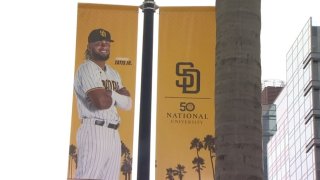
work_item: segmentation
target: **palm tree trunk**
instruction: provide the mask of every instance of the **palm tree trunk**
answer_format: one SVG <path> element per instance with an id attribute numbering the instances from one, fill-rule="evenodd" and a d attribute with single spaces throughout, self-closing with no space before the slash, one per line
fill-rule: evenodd
<path id="1" fill-rule="evenodd" d="M 262 180 L 262 146 L 261 109 L 260 95 L 261 93 L 261 72 L 260 49 L 261 8 L 261 0 L 216 0 L 217 45 L 216 48 L 216 86 L 215 90 L 216 106 L 216 152 L 216 180 L 245 180 L 249 179 Z"/>
<path id="2" fill-rule="evenodd" d="M 70 175 L 69 173 L 71 180 L 73 178 L 72 175 L 72 160 L 69 155 L 69 171 Z"/>
<path id="3" fill-rule="evenodd" d="M 215 180 L 215 168 L 213 168 L 213 180 Z"/>
<path id="4" fill-rule="evenodd" d="M 196 150 L 197 158 L 199 158 L 199 150 Z"/>
<path id="5" fill-rule="evenodd" d="M 201 180 L 201 175 L 200 164 L 198 164 L 198 174 L 199 180 Z"/>
<path id="6" fill-rule="evenodd" d="M 199 161 L 197 165 L 198 170 L 198 174 L 199 180 L 201 180 L 200 166 Z M 196 153 L 197 151 L 197 156 L 199 160 L 200 155 L 199 157 L 199 150 L 197 149 Z"/>
<path id="7" fill-rule="evenodd" d="M 209 153 L 210 157 L 210 159 L 212 168 L 213 176 L 213 180 L 215 179 L 215 172 L 213 164 L 213 160 L 212 157 L 213 159 L 212 152 L 209 150 L 210 155 Z"/>

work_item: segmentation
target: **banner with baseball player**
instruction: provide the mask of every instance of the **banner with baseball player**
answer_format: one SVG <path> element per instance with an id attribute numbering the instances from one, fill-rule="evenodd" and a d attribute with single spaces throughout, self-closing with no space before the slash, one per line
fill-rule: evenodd
<path id="1" fill-rule="evenodd" d="M 216 40 L 215 7 L 160 7 L 159 12 L 159 40 L 158 81 L 157 108 L 156 151 L 156 179 L 160 180 L 165 179 L 180 179 L 189 180 L 214 179 L 215 159 L 214 99 L 215 73 L 215 48 Z"/>
<path id="2" fill-rule="evenodd" d="M 121 6 L 78 3 L 78 9 L 76 50 L 73 109 L 69 154 L 69 160 L 68 179 L 102 179 L 106 180 L 117 179 L 123 180 L 130 179 L 132 168 L 132 162 L 134 115 L 134 109 L 136 69 L 138 18 L 138 7 L 132 6 Z"/>

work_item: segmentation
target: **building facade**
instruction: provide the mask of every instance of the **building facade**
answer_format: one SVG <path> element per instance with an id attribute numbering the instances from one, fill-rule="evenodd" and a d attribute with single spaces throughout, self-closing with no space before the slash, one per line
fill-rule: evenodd
<path id="1" fill-rule="evenodd" d="M 263 88 L 261 95 L 262 114 L 262 118 L 263 140 L 262 142 L 263 146 L 263 168 L 264 180 L 268 180 L 268 170 L 267 163 L 268 165 L 267 154 L 267 144 L 271 138 L 275 133 L 277 129 L 276 122 L 276 105 L 273 103 L 274 101 L 282 90 L 284 86 L 284 82 L 276 80 L 271 80 L 273 81 L 265 81 L 262 86 Z"/>
<path id="2" fill-rule="evenodd" d="M 320 180 L 320 91 L 320 27 L 313 26 L 311 17 L 303 28 L 287 54 L 286 58 L 287 84 L 278 97 L 275 102 L 277 106 L 277 131 L 267 145 L 268 165 L 268 180 Z"/>

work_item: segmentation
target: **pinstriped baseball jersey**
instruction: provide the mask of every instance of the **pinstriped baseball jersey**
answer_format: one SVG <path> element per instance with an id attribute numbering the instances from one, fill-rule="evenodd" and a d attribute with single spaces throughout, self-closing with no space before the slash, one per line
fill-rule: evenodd
<path id="1" fill-rule="evenodd" d="M 120 76 L 113 68 L 106 64 L 104 70 L 102 69 L 95 63 L 90 60 L 86 60 L 78 69 L 77 73 L 75 77 L 75 81 L 74 88 L 77 95 L 78 108 L 80 119 L 94 119 L 108 121 L 106 122 L 116 124 L 120 122 L 120 118 L 117 111 L 116 107 L 114 105 L 114 99 L 112 105 L 109 109 L 98 109 L 92 104 L 87 96 L 87 92 L 93 89 L 98 88 L 104 88 L 108 90 L 112 90 L 115 91 L 123 87 Z"/>

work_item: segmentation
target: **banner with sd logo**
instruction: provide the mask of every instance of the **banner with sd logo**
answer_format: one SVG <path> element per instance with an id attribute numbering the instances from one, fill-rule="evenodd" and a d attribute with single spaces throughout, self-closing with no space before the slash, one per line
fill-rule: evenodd
<path id="1" fill-rule="evenodd" d="M 157 106 L 156 161 L 156 179 L 182 179 L 186 180 L 207 179 L 214 179 L 215 154 L 214 105 L 215 61 L 216 28 L 215 23 L 215 7 L 160 7 L 159 40 L 158 85 Z"/>

